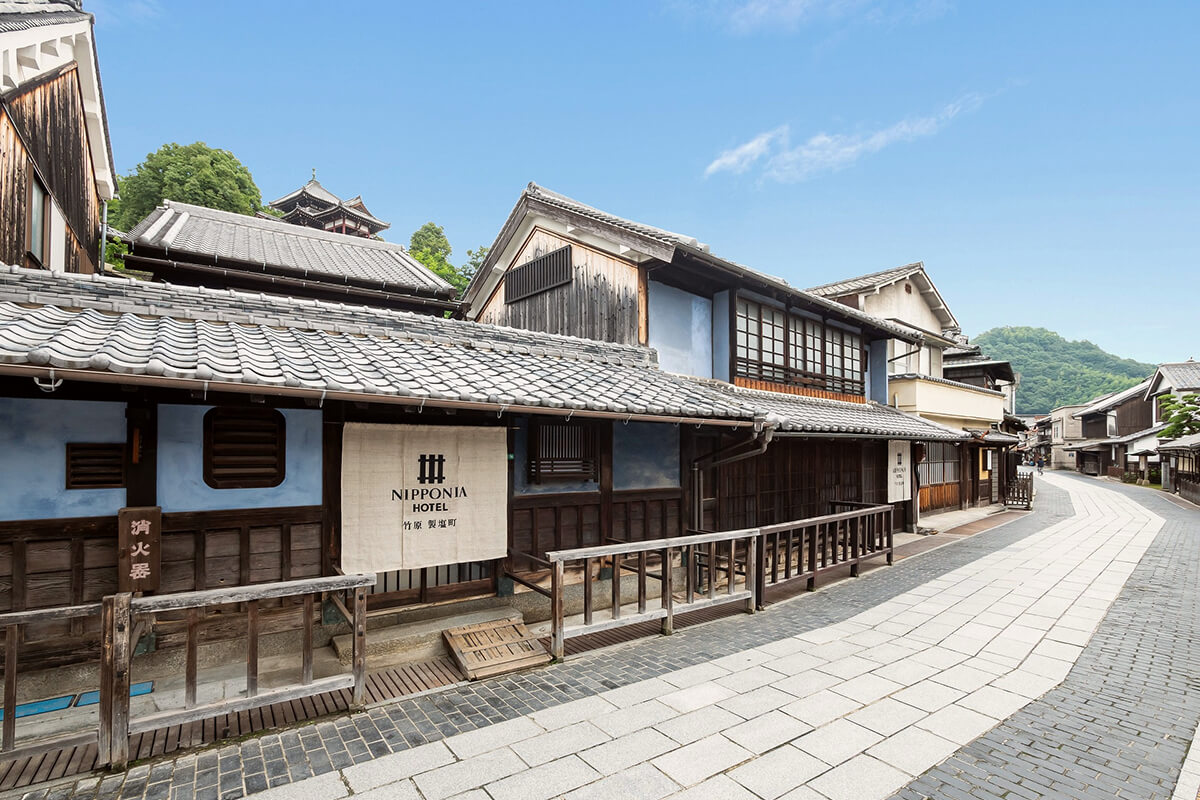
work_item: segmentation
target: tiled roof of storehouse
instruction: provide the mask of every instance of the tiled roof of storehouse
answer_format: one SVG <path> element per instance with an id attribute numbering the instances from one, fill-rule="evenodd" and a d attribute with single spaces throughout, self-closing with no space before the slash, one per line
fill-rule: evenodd
<path id="1" fill-rule="evenodd" d="M 949 428 L 888 406 L 872 402 L 863 403 L 847 402 L 783 393 L 740 388 L 719 382 L 704 382 L 727 396 L 766 412 L 768 422 L 784 433 L 819 435 L 852 435 L 870 438 L 886 438 L 928 441 L 965 441 L 971 437 L 962 431 Z"/>
<path id="2" fill-rule="evenodd" d="M 1147 391 L 1152 392 L 1158 390 L 1160 382 L 1165 380 L 1175 392 L 1193 391 L 1200 390 L 1200 363 L 1190 359 L 1187 361 L 1161 364 L 1152 378 L 1151 383 Z"/>
<path id="3" fill-rule="evenodd" d="M 136 255 L 139 247 L 163 251 L 169 254 L 198 257 L 234 269 L 249 271 L 249 265 L 262 266 L 317 281 L 341 282 L 347 279 L 366 282 L 395 291 L 411 291 L 448 298 L 455 294 L 454 288 L 417 261 L 400 245 L 379 240 L 328 232 L 276 220 L 248 216 L 167 200 L 133 228 L 126 237 Z"/>
<path id="4" fill-rule="evenodd" d="M 271 394 L 335 393 L 446 402 L 726 420 L 752 420 L 754 410 L 690 381 L 658 370 L 651 350 L 382 310 L 95 276 L 80 277 L 9 268 L 0 275 L 0 363 L 125 375 L 133 381 L 162 378 L 209 383 L 214 391 L 240 385 Z"/>

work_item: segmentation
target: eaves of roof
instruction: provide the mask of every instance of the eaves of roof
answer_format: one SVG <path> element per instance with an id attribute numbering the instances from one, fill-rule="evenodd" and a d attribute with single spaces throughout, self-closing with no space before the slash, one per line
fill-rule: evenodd
<path id="1" fill-rule="evenodd" d="M 1144 395 L 1151 383 L 1151 378 L 1146 380 L 1128 389 L 1104 396 L 1083 409 L 1071 415 L 1074 419 L 1090 415 L 1105 412 L 1140 395 Z"/>
<path id="2" fill-rule="evenodd" d="M 989 395 L 1003 397 L 1004 393 L 999 391 L 976 386 L 948 379 L 931 376 L 919 373 L 902 373 L 888 376 L 889 381 L 902 380 L 917 380 L 941 384 Z"/>

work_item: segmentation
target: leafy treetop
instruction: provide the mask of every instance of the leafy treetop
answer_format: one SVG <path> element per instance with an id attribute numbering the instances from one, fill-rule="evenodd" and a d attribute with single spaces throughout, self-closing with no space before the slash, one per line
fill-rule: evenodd
<path id="1" fill-rule="evenodd" d="M 427 222 L 411 235 L 409 251 L 414 258 L 453 286 L 460 297 L 464 292 L 473 274 L 486 256 L 488 248 L 482 246 L 475 250 L 467 250 L 468 262 L 461 267 L 456 267 L 448 260 L 453 251 L 442 227 L 432 222 Z"/>
<path id="2" fill-rule="evenodd" d="M 1177 395 L 1164 396 L 1159 402 L 1163 421 L 1167 423 L 1167 427 L 1158 435 L 1160 439 L 1171 440 L 1190 435 L 1200 433 L 1200 394 L 1190 393 L 1181 396 Z"/>
<path id="3" fill-rule="evenodd" d="M 262 207 L 261 194 L 248 169 L 230 151 L 212 148 L 201 141 L 186 145 L 168 143 L 149 155 L 132 172 L 118 179 L 120 198 L 109 205 L 110 221 L 117 228 L 129 230 L 164 201 L 168 199 L 251 216 Z"/>

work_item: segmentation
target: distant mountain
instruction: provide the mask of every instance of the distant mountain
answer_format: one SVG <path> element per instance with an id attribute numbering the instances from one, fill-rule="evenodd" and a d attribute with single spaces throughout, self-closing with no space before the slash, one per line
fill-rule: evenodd
<path id="1" fill-rule="evenodd" d="M 1043 328 L 1025 327 L 998 327 L 972 337 L 971 342 L 981 347 L 984 353 L 994 358 L 1009 361 L 1022 378 L 1017 394 L 1017 414 L 1044 414 L 1059 406 L 1082 403 L 1105 394 L 1129 388 L 1153 374 L 1157 366 L 1112 355 L 1089 341 L 1068 341 L 1055 332 Z"/>

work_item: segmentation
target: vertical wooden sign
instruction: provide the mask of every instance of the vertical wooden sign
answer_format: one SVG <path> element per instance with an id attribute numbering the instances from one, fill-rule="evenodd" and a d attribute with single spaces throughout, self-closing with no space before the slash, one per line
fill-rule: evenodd
<path id="1" fill-rule="evenodd" d="M 161 507 L 130 507 L 121 509 L 118 514 L 119 547 L 118 568 L 118 589 L 122 592 L 141 592 L 158 590 L 160 581 L 161 549 Z"/>

